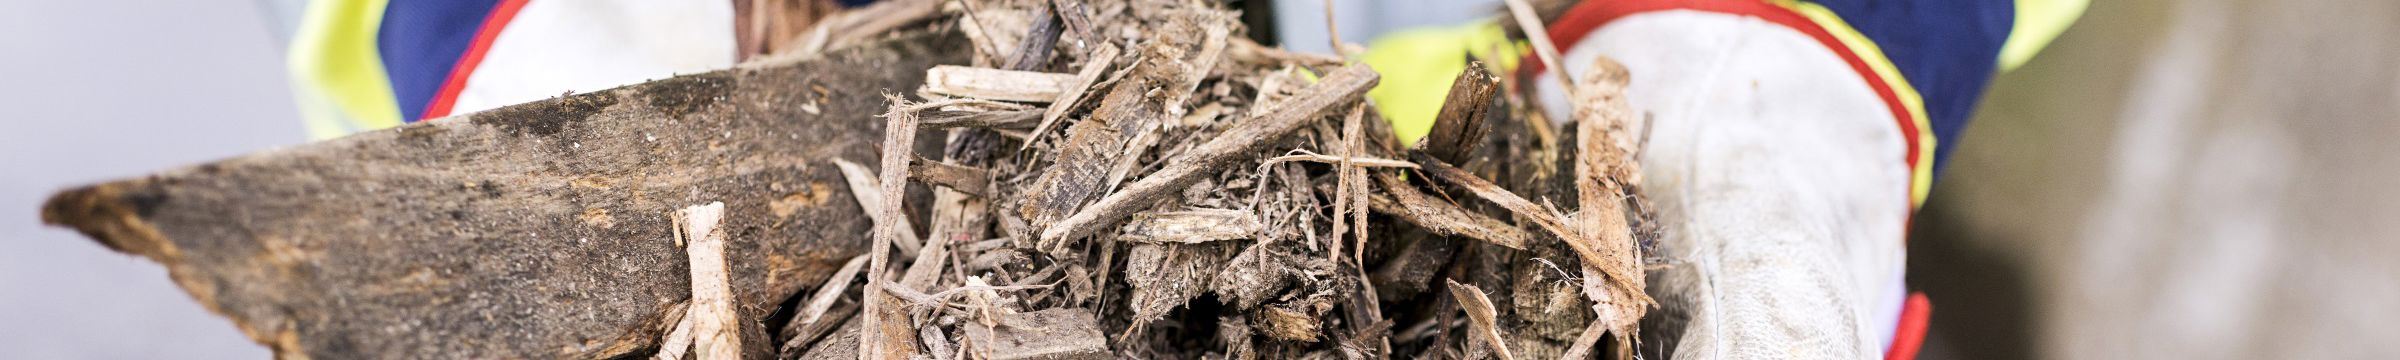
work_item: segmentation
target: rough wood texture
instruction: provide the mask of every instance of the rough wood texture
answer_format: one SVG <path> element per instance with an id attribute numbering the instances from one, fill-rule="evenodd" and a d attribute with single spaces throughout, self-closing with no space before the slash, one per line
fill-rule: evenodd
<path id="1" fill-rule="evenodd" d="M 1099 228 L 1110 225 L 1200 180 L 1200 176 L 1232 162 L 1238 156 L 1262 150 L 1278 139 L 1297 130 L 1311 119 L 1348 108 L 1343 105 L 1356 100 L 1380 81 L 1380 75 L 1363 65 L 1354 65 L 1333 71 L 1288 102 L 1269 113 L 1243 121 L 1216 138 L 1169 161 L 1171 165 L 1127 186 L 1122 191 L 1111 194 L 1043 231 L 1041 238 L 1047 244 L 1070 238 L 1089 235 Z"/>
<path id="2" fill-rule="evenodd" d="M 876 91 L 915 89 L 926 67 L 963 61 L 963 40 L 948 31 L 828 51 L 819 59 L 753 65 L 519 105 L 216 162 L 157 175 L 72 189 L 55 196 L 44 207 L 45 222 L 76 228 L 109 248 L 164 263 L 177 283 L 209 309 L 232 319 L 246 334 L 285 357 L 370 358 L 429 356 L 468 358 L 596 358 L 643 354 L 660 339 L 691 289 L 684 253 L 673 240 L 669 211 L 694 203 L 724 200 L 730 212 L 723 225 L 735 303 L 758 316 L 865 250 L 869 225 L 827 158 L 872 158 L 884 101 Z M 821 102 L 822 113 L 809 113 L 787 103 Z M 848 91 L 820 96 L 812 85 Z"/>
<path id="3" fill-rule="evenodd" d="M 1627 199 L 1639 200 L 1628 187 L 1637 184 L 1638 164 L 1631 156 L 1628 128 L 1634 114 L 1625 97 L 1630 74 L 1622 65 L 1604 56 L 1594 58 L 1594 65 L 1581 83 L 1574 113 L 1577 125 L 1577 148 L 1575 174 L 1579 210 L 1573 217 L 1573 225 L 1583 244 L 1577 250 L 1598 255 L 1597 261 L 1586 256 L 1586 266 L 1604 275 L 1605 279 L 1587 279 L 1587 295 L 1597 302 L 1598 322 L 1602 322 L 1622 340 L 1630 340 L 1637 330 L 1638 322 L 1653 302 L 1644 292 L 1646 279 L 1641 267 L 1641 259 L 1629 220 Z"/>
<path id="4" fill-rule="evenodd" d="M 1124 226 L 1118 240 L 1149 243 L 1194 243 L 1251 238 L 1263 230 L 1264 225 L 1257 220 L 1255 214 L 1238 210 L 1196 208 L 1182 211 L 1155 211 L 1138 214 Z"/>
<path id="5" fill-rule="evenodd" d="M 1036 228 L 1047 228 L 1075 213 L 1078 208 L 1108 193 L 1118 179 L 1112 176 L 1123 158 L 1139 158 L 1146 147 L 1138 136 L 1175 114 L 1170 108 L 1180 107 L 1180 100 L 1192 93 L 1199 79 L 1206 75 L 1208 69 L 1196 69 L 1189 63 L 1211 61 L 1190 59 L 1194 47 L 1203 46 L 1202 29 L 1229 26 L 1223 18 L 1200 19 L 1176 18 L 1166 24 L 1149 45 L 1139 48 L 1141 59 L 1101 98 L 1086 120 L 1067 126 L 1068 135 L 1059 146 L 1054 165 L 1037 180 L 1034 193 L 1025 197 L 1017 211 Z M 1062 238 L 1043 236 L 1040 243 L 1043 249 L 1054 249 L 1064 245 Z"/>
<path id="6" fill-rule="evenodd" d="M 1486 120 L 1499 88 L 1499 78 L 1486 69 L 1481 61 L 1473 61 L 1455 79 L 1430 131 L 1415 145 L 1418 149 L 1446 162 L 1464 163 L 1477 145 L 1481 145 L 1491 131 L 1491 126 Z"/>
<path id="7" fill-rule="evenodd" d="M 1058 308 L 1033 312 L 1002 315 L 997 325 L 970 323 L 965 330 L 974 358 L 998 360 L 1055 360 L 1106 359 L 1111 357 L 1097 318 L 1085 310 L 1072 308 Z"/>
<path id="8" fill-rule="evenodd" d="M 1471 336 L 1495 353 L 1497 358 L 1505 360 L 1512 360 L 1516 358 L 1509 349 L 1507 337 L 1499 331 L 1496 310 L 1484 291 L 1472 285 L 1463 284 L 1452 280 L 1446 283 L 1454 298 L 1466 312 L 1470 320 Z"/>

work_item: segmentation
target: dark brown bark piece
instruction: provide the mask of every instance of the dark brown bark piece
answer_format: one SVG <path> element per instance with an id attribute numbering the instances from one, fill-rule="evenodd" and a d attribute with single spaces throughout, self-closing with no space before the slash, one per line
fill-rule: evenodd
<path id="1" fill-rule="evenodd" d="M 1486 120 L 1499 86 L 1499 79 L 1486 69 L 1481 61 L 1473 61 L 1455 79 L 1430 131 L 1416 144 L 1417 148 L 1446 162 L 1464 164 L 1466 159 L 1491 131 L 1491 126 Z"/>
<path id="2" fill-rule="evenodd" d="M 668 222 L 671 209 L 714 201 L 726 202 L 727 257 L 736 307 L 761 318 L 803 286 L 814 285 L 865 248 L 869 226 L 828 158 L 872 158 L 884 101 L 874 89 L 901 91 L 917 87 L 926 69 L 938 63 L 961 63 L 964 39 L 945 31 L 831 51 L 813 60 L 766 63 L 523 104 L 65 191 L 44 205 L 45 222 L 76 228 L 111 249 L 144 256 L 167 266 L 176 282 L 210 310 L 229 317 L 249 336 L 286 357 L 336 358 L 435 357 L 478 358 L 596 358 L 638 354 L 656 346 L 677 303 L 690 296 L 689 269 Z M 822 103 L 821 114 L 781 105 L 811 100 Z M 812 85 L 857 91 L 821 96 L 809 91 Z"/>

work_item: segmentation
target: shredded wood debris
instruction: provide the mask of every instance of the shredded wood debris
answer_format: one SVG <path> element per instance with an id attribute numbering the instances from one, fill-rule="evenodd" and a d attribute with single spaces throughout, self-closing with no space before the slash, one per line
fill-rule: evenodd
<path id="1" fill-rule="evenodd" d="M 1251 41 L 1238 14 L 1212 2 L 1169 0 L 899 0 L 833 14 L 797 36 L 778 36 L 758 45 L 770 61 L 824 52 L 900 30 L 961 31 L 975 56 L 964 64 L 905 69 L 826 69 L 923 72 L 922 87 L 856 94 L 820 89 L 819 96 L 884 96 L 882 139 L 857 139 L 880 152 L 875 160 L 831 158 L 807 166 L 832 165 L 873 230 L 872 243 L 824 279 L 803 277 L 811 285 L 756 318 L 769 334 L 745 339 L 725 276 L 726 261 L 776 261 L 774 255 L 729 253 L 724 236 L 744 229 L 718 228 L 707 211 L 678 212 L 677 244 L 690 243 L 694 296 L 661 330 L 657 359 L 741 357 L 743 343 L 775 344 L 772 355 L 782 359 L 1455 358 L 1486 354 L 1505 359 L 1591 355 L 1605 335 L 1630 345 L 1651 302 L 1643 292 L 1641 244 L 1655 234 L 1640 195 L 1622 68 L 1603 63 L 1570 89 L 1580 102 L 1572 129 L 1533 116 L 1514 85 L 1478 60 L 1457 76 L 1429 135 L 1404 145 L 1365 98 L 1382 78 L 1373 68 L 1338 57 L 1290 52 Z M 1529 10 L 1512 0 L 1510 14 L 1532 26 L 1537 48 L 1548 46 Z M 1555 61 L 1555 49 L 1541 49 L 1543 62 Z"/>
<path id="2" fill-rule="evenodd" d="M 878 225 L 876 251 L 862 295 L 847 295 L 847 270 L 806 299 L 785 331 L 783 355 L 831 353 L 812 348 L 851 346 L 868 356 L 951 356 L 976 359 L 1061 358 L 1368 358 L 1457 357 L 1484 352 L 1506 359 L 1588 354 L 1605 333 L 1631 343 L 1632 327 L 1650 302 L 1640 291 L 1640 230 L 1647 220 L 1623 127 L 1623 108 L 1593 108 L 1571 129 L 1535 117 L 1501 77 L 1478 61 L 1457 76 L 1431 133 L 1416 144 L 1401 144 L 1363 98 L 1381 77 L 1374 70 L 1338 57 L 1293 53 L 1250 41 L 1233 13 L 1206 3 L 1165 0 L 963 0 L 944 8 L 978 53 L 972 65 L 931 67 L 915 99 L 892 98 L 881 170 L 835 160 Z M 859 341 L 826 334 L 829 320 L 858 322 Z M 909 180 L 932 190 L 931 203 L 902 204 Z M 943 131 L 938 154 L 913 139 L 915 131 Z M 842 318 L 842 297 L 860 297 L 866 316 Z M 1622 97 L 1622 81 L 1612 89 L 1585 86 L 1576 95 Z M 921 239 L 914 224 L 929 224 Z"/>

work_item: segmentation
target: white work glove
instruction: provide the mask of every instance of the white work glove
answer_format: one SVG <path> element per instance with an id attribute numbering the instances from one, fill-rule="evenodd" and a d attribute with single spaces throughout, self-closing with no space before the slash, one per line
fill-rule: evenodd
<path id="1" fill-rule="evenodd" d="M 1614 20 L 1577 39 L 1559 39 L 1571 74 L 1588 74 L 1595 57 L 1606 55 L 1623 64 L 1632 74 L 1626 95 L 1638 119 L 1634 133 L 1647 133 L 1647 144 L 1640 151 L 1644 191 L 1658 211 L 1664 236 L 1653 255 L 1669 264 L 1652 272 L 1651 292 L 1662 304 L 1651 316 L 1689 317 L 1681 330 L 1658 333 L 1673 359 L 1884 358 L 1906 294 L 1902 280 L 1906 225 L 1912 209 L 1916 167 L 1906 156 L 1911 148 L 1893 108 L 1840 53 L 1802 32 L 1754 17 L 1703 11 L 1642 12 Z M 1569 105 L 1550 72 L 1522 83 L 1535 84 L 1544 111 L 1553 119 L 1568 119 Z"/>

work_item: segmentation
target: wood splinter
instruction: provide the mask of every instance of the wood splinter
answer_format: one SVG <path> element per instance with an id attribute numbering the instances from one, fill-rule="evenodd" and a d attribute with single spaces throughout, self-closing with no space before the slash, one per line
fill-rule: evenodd
<path id="1" fill-rule="evenodd" d="M 1500 332 L 1496 320 L 1496 309 L 1491 303 L 1485 293 L 1477 287 L 1445 279 L 1454 298 L 1468 314 L 1473 337 L 1492 349 L 1498 358 L 1505 360 L 1513 360 L 1514 356 L 1507 346 L 1505 338 Z"/>
<path id="2" fill-rule="evenodd" d="M 1059 99 L 1060 95 L 1069 91 L 1069 87 L 1077 83 L 1076 75 L 945 65 L 928 68 L 923 91 L 935 94 L 979 99 L 1036 103 L 1045 103 Z"/>
<path id="3" fill-rule="evenodd" d="M 740 359 L 742 354 L 741 324 L 742 318 L 737 313 L 727 271 L 724 233 L 720 228 L 726 206 L 721 202 L 713 202 L 706 205 L 692 206 L 676 212 L 689 243 L 686 249 L 690 260 L 692 295 L 687 313 L 679 323 L 676 333 L 681 333 L 687 328 L 679 324 L 689 324 L 688 328 L 692 353 L 696 359 Z M 660 356 L 667 356 L 673 350 L 680 355 L 681 349 L 661 349 Z M 669 344 L 679 344 L 682 340 L 670 338 Z"/>

